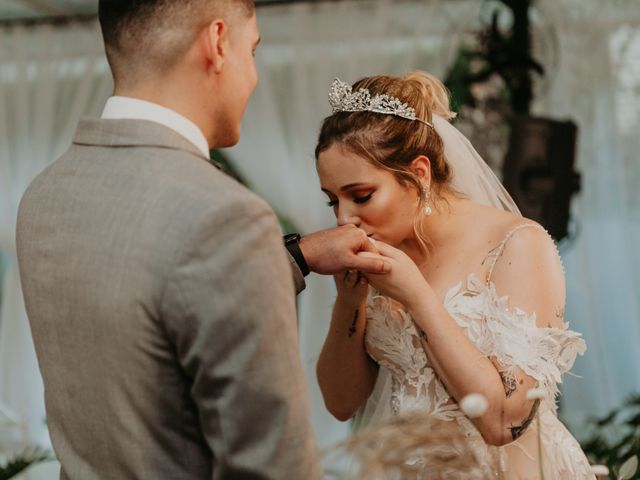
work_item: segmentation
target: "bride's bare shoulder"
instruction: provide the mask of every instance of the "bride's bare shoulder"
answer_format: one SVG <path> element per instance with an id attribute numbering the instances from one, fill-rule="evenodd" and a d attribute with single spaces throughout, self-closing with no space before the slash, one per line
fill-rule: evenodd
<path id="1" fill-rule="evenodd" d="M 492 207 L 476 204 L 471 207 L 469 218 L 471 218 L 470 227 L 474 231 L 476 235 L 484 239 L 487 244 L 500 243 L 512 230 L 516 229 L 521 225 L 534 225 L 540 228 L 540 225 L 535 221 L 514 213 Z"/>

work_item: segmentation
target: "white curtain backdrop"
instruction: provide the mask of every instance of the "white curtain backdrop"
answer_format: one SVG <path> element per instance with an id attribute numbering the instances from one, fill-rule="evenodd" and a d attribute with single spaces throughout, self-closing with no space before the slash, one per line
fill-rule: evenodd
<path id="1" fill-rule="evenodd" d="M 579 229 L 576 241 L 563 247 L 568 286 L 567 318 L 573 328 L 584 333 L 590 350 L 575 366 L 582 379 L 567 377 L 563 390 L 564 416 L 576 424 L 586 415 L 601 413 L 619 404 L 628 393 L 640 390 L 640 295 L 640 193 L 640 164 L 637 160 L 640 118 L 640 4 L 635 0 L 609 0 L 605 9 L 599 0 L 539 0 L 549 24 L 557 46 L 558 66 L 550 72 L 549 89 L 541 94 L 536 105 L 536 113 L 575 120 L 580 126 L 578 166 L 583 175 L 583 192 L 573 204 Z M 252 187 L 304 234 L 333 225 L 335 221 L 320 192 L 312 153 L 320 123 L 329 112 L 326 94 L 334 75 L 348 82 L 372 73 L 402 73 L 419 67 L 442 77 L 456 52 L 461 36 L 473 28 L 484 3 L 476 0 L 363 0 L 355 2 L 316 3 L 260 8 L 258 14 L 263 41 L 258 52 L 260 83 L 248 109 L 240 144 L 227 152 Z M 25 441 L 47 445 L 42 389 L 21 295 L 15 259 L 15 219 L 19 199 L 31 179 L 67 147 L 81 114 L 98 114 L 111 89 L 98 28 L 94 25 L 0 30 L 0 248 L 10 260 L 2 286 L 3 300 L 0 316 L 0 404 L 26 428 Z M 299 300 L 301 351 L 312 399 L 312 419 L 319 443 L 324 447 L 345 436 L 349 428 L 327 415 L 315 379 L 315 363 L 328 326 L 334 291 L 332 279 L 311 275 Z"/>
<path id="2" fill-rule="evenodd" d="M 15 255 L 15 222 L 20 198 L 33 177 L 64 151 L 70 143 L 80 115 L 99 113 L 112 88 L 97 24 L 78 25 L 2 28 L 0 32 L 0 248 L 9 260 L 2 286 L 3 300 L 0 316 L 0 402 L 6 414 L 19 424 L 12 448 L 18 449 L 25 443 L 46 446 L 50 445 L 45 423 L 43 389 L 23 302 Z M 6 438 L 10 435 L 4 429 L 0 434 L 0 438 Z"/>
<path id="3" fill-rule="evenodd" d="M 577 168 L 582 174 L 582 193 L 574 200 L 573 211 L 577 236 L 575 241 L 561 246 L 567 275 L 567 300 L 566 317 L 573 328 L 583 333 L 588 345 L 588 352 L 577 361 L 574 372 L 582 378 L 567 377 L 562 390 L 563 416 L 579 435 L 585 417 L 604 414 L 622 403 L 629 394 L 640 391 L 640 254 L 640 164 L 639 160 L 640 142 L 640 2 L 628 0 L 602 2 L 597 0 L 548 0 L 544 2 L 546 20 L 557 34 L 559 59 L 557 70 L 550 71 L 550 90 L 538 103 L 536 110 L 545 115 L 572 119 L 579 125 L 578 158 Z"/>

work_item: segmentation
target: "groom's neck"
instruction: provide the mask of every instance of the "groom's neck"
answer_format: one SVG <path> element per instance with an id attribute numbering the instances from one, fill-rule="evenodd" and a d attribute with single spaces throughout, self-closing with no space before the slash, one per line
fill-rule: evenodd
<path id="1" fill-rule="evenodd" d="M 202 95 L 198 93 L 203 91 L 197 85 L 187 84 L 174 76 L 173 78 L 155 79 L 149 82 L 124 85 L 116 83 L 114 95 L 137 99 L 153 103 L 174 111 L 188 119 L 198 126 L 211 146 L 214 135 L 214 126 L 211 120 L 213 116 Z"/>

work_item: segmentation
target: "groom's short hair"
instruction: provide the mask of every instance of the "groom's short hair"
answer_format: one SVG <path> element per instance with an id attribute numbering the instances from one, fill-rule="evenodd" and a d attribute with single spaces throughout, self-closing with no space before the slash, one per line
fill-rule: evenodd
<path id="1" fill-rule="evenodd" d="M 99 18 L 105 45 L 106 54 L 116 81 L 136 80 L 133 77 L 160 73 L 174 65 L 194 41 L 198 33 L 214 18 L 223 18 L 229 23 L 239 13 L 248 18 L 252 16 L 255 8 L 253 0 L 99 0 Z"/>

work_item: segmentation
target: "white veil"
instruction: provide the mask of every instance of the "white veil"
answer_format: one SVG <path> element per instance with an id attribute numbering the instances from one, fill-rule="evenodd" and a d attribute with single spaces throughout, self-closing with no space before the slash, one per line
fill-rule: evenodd
<path id="1" fill-rule="evenodd" d="M 511 212 L 517 215 L 521 214 L 513 199 L 490 168 L 478 153 L 467 138 L 445 118 L 433 114 L 433 127 L 443 141 L 445 158 L 452 171 L 451 187 L 457 192 L 469 199 L 478 203 Z M 389 369 L 381 365 L 378 372 L 378 376 L 374 389 L 368 399 L 359 409 L 353 422 L 353 430 L 357 431 L 370 425 L 374 425 L 392 416 L 392 390 L 393 376 Z"/>
<path id="2" fill-rule="evenodd" d="M 433 124 L 436 131 L 440 136 L 444 145 L 445 159 L 453 171 L 451 186 L 455 191 L 476 202 L 511 212 L 520 215 L 520 211 L 511 197 L 494 173 L 481 157 L 465 136 L 446 119 L 437 115 L 433 115 Z"/>

